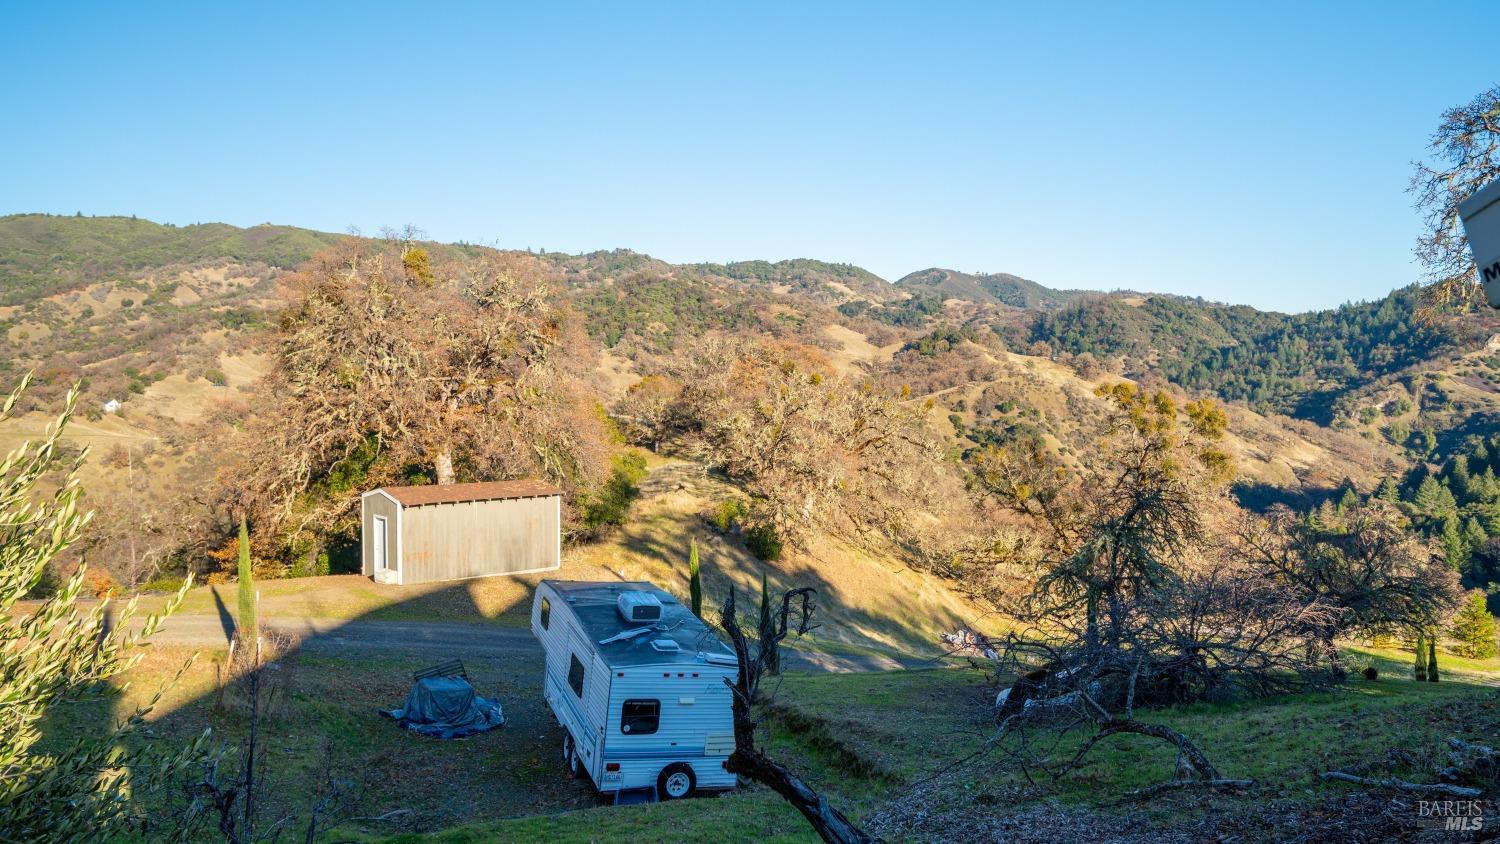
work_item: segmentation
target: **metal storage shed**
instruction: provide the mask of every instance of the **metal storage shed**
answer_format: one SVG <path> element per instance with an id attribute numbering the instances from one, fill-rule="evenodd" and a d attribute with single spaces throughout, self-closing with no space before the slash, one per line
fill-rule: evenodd
<path id="1" fill-rule="evenodd" d="M 558 569 L 560 562 L 560 489 L 535 479 L 510 481 L 441 485 L 384 487 L 366 492 L 361 497 L 361 543 L 362 573 L 380 582 L 402 585 Z"/>

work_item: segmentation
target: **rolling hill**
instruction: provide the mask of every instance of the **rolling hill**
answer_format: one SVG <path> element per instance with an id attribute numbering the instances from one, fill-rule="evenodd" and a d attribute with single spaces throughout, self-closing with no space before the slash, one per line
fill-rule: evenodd
<path id="1" fill-rule="evenodd" d="M 983 304 L 1000 304 L 1018 308 L 1039 309 L 1055 309 L 1065 305 L 1082 295 L 1082 291 L 1055 290 L 1029 280 L 1005 273 L 989 274 L 968 274 L 949 269 L 931 268 L 908 274 L 895 282 L 898 288 L 914 297 L 930 296 L 945 299 L 956 299 Z"/>
<path id="2" fill-rule="evenodd" d="M 1500 327 L 1493 317 L 1473 316 L 1431 326 L 1415 320 L 1415 291 L 1401 289 L 1378 301 L 1307 314 L 1280 314 L 1180 297 L 1056 291 L 1008 274 L 970 275 L 937 268 L 914 273 L 892 284 L 858 267 L 810 260 L 674 265 L 627 249 L 572 255 L 544 253 L 598 351 L 596 379 L 606 402 L 699 338 L 716 332 L 774 337 L 822 349 L 834 366 L 928 405 L 932 424 L 958 449 L 1040 435 L 1058 449 L 1085 450 L 1085 428 L 1099 410 L 1091 388 L 1111 378 L 1170 385 L 1185 396 L 1210 394 L 1230 403 L 1232 441 L 1251 498 L 1262 502 L 1328 494 L 1348 480 L 1367 493 L 1384 477 L 1405 475 L 1414 465 L 1440 466 L 1452 452 L 1500 422 L 1500 347 L 1484 344 Z M 26 414 L 0 433 L 8 441 L 38 430 L 69 385 L 83 383 L 84 399 L 78 445 L 95 445 L 88 478 L 103 491 L 120 484 L 125 458 L 135 455 L 133 482 L 166 493 L 212 471 L 206 433 L 253 408 L 276 312 L 284 301 L 279 281 L 290 267 L 341 236 L 282 226 L 164 226 L 136 219 L 13 215 L 0 220 L 0 336 L 7 345 L 0 372 L 11 383 L 30 370 L 38 375 Z M 430 244 L 436 250 L 475 252 L 480 246 Z M 124 403 L 118 415 L 100 412 L 110 398 Z"/>

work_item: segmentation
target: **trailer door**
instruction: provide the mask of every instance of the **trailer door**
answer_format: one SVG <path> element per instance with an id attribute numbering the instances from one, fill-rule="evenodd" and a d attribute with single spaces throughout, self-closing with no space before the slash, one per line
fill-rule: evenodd
<path id="1" fill-rule="evenodd" d="M 570 693 L 576 696 L 577 710 L 580 714 L 579 734 L 575 736 L 577 751 L 584 767 L 597 784 L 602 773 L 600 760 L 602 756 L 609 682 L 608 672 L 591 643 L 577 628 L 571 628 L 569 640 L 571 654 L 568 664 L 568 684 Z"/>

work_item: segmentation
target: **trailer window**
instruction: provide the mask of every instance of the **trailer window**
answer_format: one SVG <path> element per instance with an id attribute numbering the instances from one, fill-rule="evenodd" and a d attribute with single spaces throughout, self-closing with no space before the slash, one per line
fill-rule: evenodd
<path id="1" fill-rule="evenodd" d="M 580 699 L 583 697 L 584 681 L 584 667 L 576 655 L 570 655 L 571 659 L 568 680 L 570 686 Z"/>
<path id="2" fill-rule="evenodd" d="M 541 598 L 539 613 L 539 620 L 543 629 L 548 629 L 550 620 L 550 600 L 546 597 Z"/>
<path id="3" fill-rule="evenodd" d="M 660 716 L 660 701 L 655 699 L 625 700 L 622 706 L 621 725 L 621 732 L 629 734 L 651 734 L 658 731 Z"/>

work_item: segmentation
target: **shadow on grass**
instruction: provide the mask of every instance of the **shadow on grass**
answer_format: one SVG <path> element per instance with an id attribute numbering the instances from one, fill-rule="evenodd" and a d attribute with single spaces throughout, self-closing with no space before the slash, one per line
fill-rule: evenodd
<path id="1" fill-rule="evenodd" d="M 218 591 L 218 586 L 211 586 L 210 589 L 225 639 L 226 645 L 233 640 L 237 627 L 236 621 L 229 611 Z"/>

